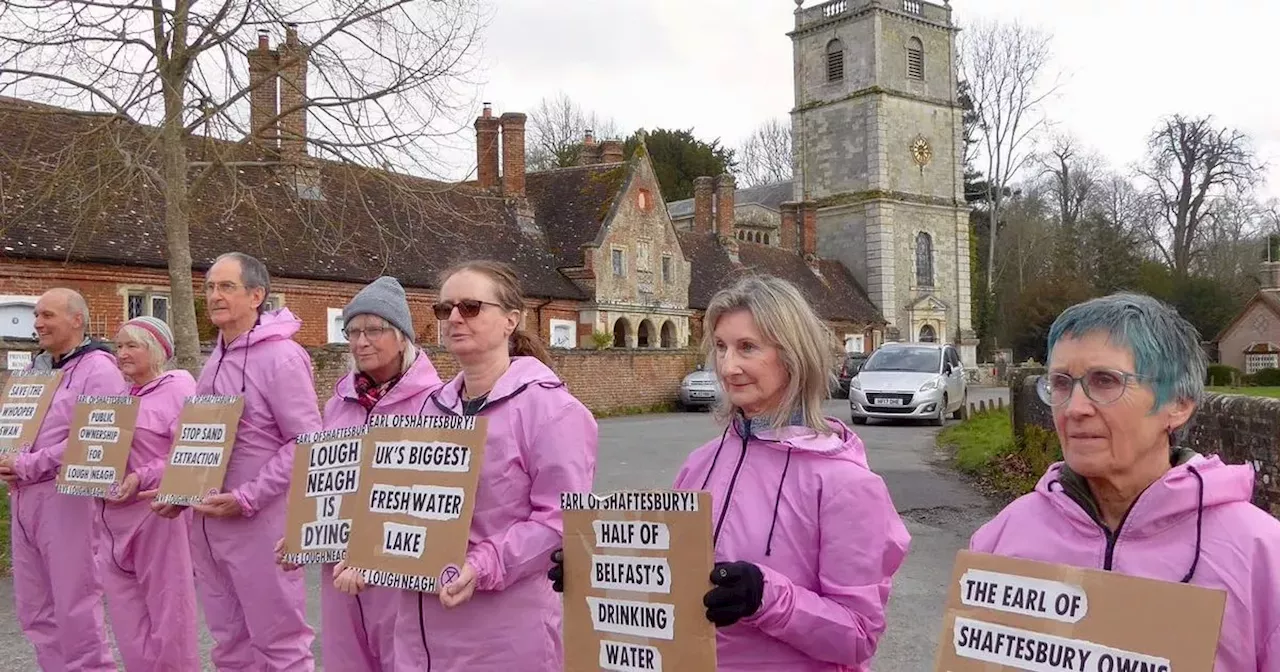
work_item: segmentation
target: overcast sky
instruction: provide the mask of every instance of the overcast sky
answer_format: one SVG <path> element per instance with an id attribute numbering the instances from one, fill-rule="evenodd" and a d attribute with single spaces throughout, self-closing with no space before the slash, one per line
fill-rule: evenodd
<path id="1" fill-rule="evenodd" d="M 784 34 L 794 26 L 794 0 L 497 0 L 484 40 L 481 99 L 492 101 L 496 112 L 531 110 L 541 98 L 561 90 L 588 109 L 614 118 L 626 133 L 639 127 L 693 128 L 698 136 L 735 146 L 763 119 L 787 116 L 793 102 L 790 39 Z M 1276 74 L 1275 26 L 1280 24 L 1280 0 L 952 0 L 958 24 L 980 18 L 1017 19 L 1052 32 L 1056 67 L 1063 75 L 1062 91 L 1049 107 L 1049 115 L 1119 167 L 1140 158 L 1146 136 L 1162 114 L 1209 114 L 1252 135 L 1259 157 L 1269 164 L 1267 194 L 1280 197 L 1280 75 Z M 460 174 L 474 169 L 474 150 L 467 134 L 454 160 Z"/>

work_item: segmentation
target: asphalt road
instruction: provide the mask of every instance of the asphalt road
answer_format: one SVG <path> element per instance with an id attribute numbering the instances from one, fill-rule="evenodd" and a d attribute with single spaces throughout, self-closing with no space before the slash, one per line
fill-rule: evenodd
<path id="1" fill-rule="evenodd" d="M 889 624 L 872 667 L 878 672 L 923 672 L 932 668 L 939 632 L 941 614 L 955 552 L 964 547 L 972 531 L 995 513 L 991 505 L 961 479 L 937 463 L 940 457 L 934 447 L 935 427 L 911 424 L 871 424 L 855 428 L 867 446 L 871 467 L 884 478 L 913 538 L 911 552 L 896 578 L 889 608 Z M 601 440 L 597 471 L 597 490 L 644 487 L 668 487 L 688 451 L 718 433 L 707 414 L 691 413 L 612 418 L 600 421 Z M 0 672 L 26 672 L 37 670 L 31 649 L 22 636 L 13 611 L 12 581 L 0 580 Z M 319 624 L 319 570 L 309 569 L 309 614 L 312 624 Z M 970 389 L 970 402 L 1007 395 L 1004 389 Z M 847 401 L 829 401 L 829 414 L 848 419 Z M 212 643 L 202 626 L 204 660 Z M 205 670 L 215 669 L 206 662 Z"/>

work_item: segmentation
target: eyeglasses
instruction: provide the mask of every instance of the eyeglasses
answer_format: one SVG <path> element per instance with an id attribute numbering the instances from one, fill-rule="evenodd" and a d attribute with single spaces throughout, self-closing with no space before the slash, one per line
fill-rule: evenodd
<path id="1" fill-rule="evenodd" d="M 356 343 L 362 334 L 371 342 L 378 340 L 389 331 L 388 327 L 377 326 L 362 329 L 352 328 L 344 328 L 343 333 L 349 343 Z"/>
<path id="2" fill-rule="evenodd" d="M 229 281 L 215 282 L 205 282 L 204 287 L 206 294 L 212 294 L 215 290 L 220 294 L 229 294 L 236 291 L 240 286 L 239 284 Z"/>
<path id="3" fill-rule="evenodd" d="M 1099 368 L 1088 370 L 1083 376 L 1075 377 L 1065 373 L 1058 372 L 1042 375 L 1037 382 L 1037 392 L 1042 401 L 1050 406 L 1056 407 L 1064 405 L 1069 401 L 1078 382 L 1087 398 L 1096 404 L 1105 405 L 1118 401 L 1128 388 L 1130 380 L 1141 380 L 1145 378 L 1141 375 L 1112 369 Z"/>
<path id="4" fill-rule="evenodd" d="M 485 305 L 501 308 L 500 304 L 473 299 L 464 299 L 457 302 L 441 302 L 434 304 L 433 309 L 435 315 L 438 320 L 443 321 L 448 320 L 451 316 L 454 308 L 456 307 L 461 317 L 468 319 L 476 317 Z"/>

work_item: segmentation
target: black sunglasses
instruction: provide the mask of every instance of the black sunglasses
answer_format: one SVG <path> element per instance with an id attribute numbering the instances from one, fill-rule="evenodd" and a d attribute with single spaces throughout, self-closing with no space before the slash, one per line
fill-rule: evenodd
<path id="1" fill-rule="evenodd" d="M 473 299 L 464 299 L 457 302 L 440 302 L 433 305 L 433 310 L 437 319 L 441 321 L 448 320 L 456 306 L 461 317 L 467 319 L 476 317 L 485 305 L 493 306 L 501 308 L 500 304 Z"/>

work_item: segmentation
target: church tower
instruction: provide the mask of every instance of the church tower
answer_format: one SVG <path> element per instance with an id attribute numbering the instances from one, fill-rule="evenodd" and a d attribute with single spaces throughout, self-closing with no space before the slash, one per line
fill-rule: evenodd
<path id="1" fill-rule="evenodd" d="M 971 326 L 968 208 L 963 193 L 963 120 L 958 100 L 955 35 L 950 6 L 918 0 L 831 0 L 807 9 L 798 0 L 793 33 L 795 106 L 792 111 L 794 199 L 818 204 L 818 255 L 842 261 L 862 284 L 889 324 L 888 340 L 949 342 L 957 345 L 966 367 L 976 366 L 976 341 Z"/>

